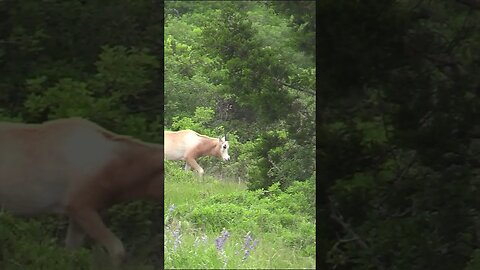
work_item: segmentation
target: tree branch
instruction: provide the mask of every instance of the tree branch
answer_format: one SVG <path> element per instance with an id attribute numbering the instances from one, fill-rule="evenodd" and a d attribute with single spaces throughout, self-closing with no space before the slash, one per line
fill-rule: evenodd
<path id="1" fill-rule="evenodd" d="M 317 93 L 313 90 L 312 89 L 308 89 L 297 86 L 292 85 L 278 79 L 274 78 L 275 82 L 279 83 L 284 86 L 288 87 L 292 89 L 306 93 L 310 95 L 315 96 L 316 94 Z"/>
<path id="2" fill-rule="evenodd" d="M 338 223 L 348 234 L 352 236 L 352 240 L 357 242 L 357 243 L 362 249 L 366 250 L 370 249 L 367 243 L 358 235 L 344 219 L 340 212 L 336 209 L 335 205 L 337 204 L 333 197 L 329 197 L 330 202 L 330 206 L 331 212 L 330 217 Z M 385 269 L 385 268 L 377 257 L 374 257 L 373 260 L 378 269 Z"/>

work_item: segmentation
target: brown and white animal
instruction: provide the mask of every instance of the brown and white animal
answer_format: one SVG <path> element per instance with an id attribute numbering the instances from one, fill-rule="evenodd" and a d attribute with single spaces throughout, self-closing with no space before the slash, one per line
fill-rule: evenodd
<path id="1" fill-rule="evenodd" d="M 185 170 L 192 168 L 197 171 L 200 176 L 204 175 L 204 170 L 196 161 L 197 158 L 204 156 L 213 156 L 221 158 L 227 162 L 230 158 L 228 154 L 229 144 L 227 140 L 226 135 L 221 138 L 214 138 L 199 134 L 191 130 L 183 130 L 179 131 L 164 131 L 165 160 L 182 160 L 186 161 Z"/>
<path id="2" fill-rule="evenodd" d="M 117 135 L 89 121 L 79 118 L 69 118 L 46 122 L 41 124 L 0 123 L 0 208 L 21 215 L 33 215 L 43 213 L 66 214 L 70 219 L 66 240 L 66 247 L 73 248 L 80 246 L 86 234 L 105 247 L 117 263 L 126 254 L 122 242 L 106 226 L 99 215 L 99 211 L 116 203 L 134 199 L 147 198 L 163 201 L 164 161 L 163 145 L 147 143 L 125 136 Z"/>

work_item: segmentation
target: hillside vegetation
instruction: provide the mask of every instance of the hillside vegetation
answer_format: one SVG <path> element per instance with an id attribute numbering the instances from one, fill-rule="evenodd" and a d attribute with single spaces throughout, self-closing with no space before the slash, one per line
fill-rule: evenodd
<path id="1" fill-rule="evenodd" d="M 295 182 L 283 193 L 277 184 L 263 190 L 248 191 L 243 183 L 221 180 L 214 177 L 206 177 L 199 179 L 191 172 L 186 172 L 176 163 L 168 162 L 165 189 L 165 265 L 167 269 L 180 268 L 197 269 L 248 268 L 315 268 L 315 199 L 314 178 L 301 182 Z"/>

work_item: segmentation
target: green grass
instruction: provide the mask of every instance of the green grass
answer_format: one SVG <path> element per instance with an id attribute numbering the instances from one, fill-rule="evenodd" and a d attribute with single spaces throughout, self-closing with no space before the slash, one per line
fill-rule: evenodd
<path id="1" fill-rule="evenodd" d="M 41 269 L 64 270 L 68 269 L 81 270 L 105 270 L 114 269 L 109 256 L 103 248 L 96 244 L 92 244 L 91 241 L 87 241 L 87 247 L 74 250 L 68 250 L 64 248 L 64 244 L 65 234 L 53 235 L 48 228 L 61 227 L 64 222 L 62 218 L 49 216 L 36 218 L 22 218 L 13 216 L 9 213 L 0 211 L 0 270 L 34 270 Z M 130 257 L 122 264 L 121 270 L 150 270 L 159 269 L 159 263 L 153 264 L 148 257 L 149 252 L 136 251 L 135 253 L 130 253 Z M 125 244 L 130 244 L 124 241 Z"/>
<path id="2" fill-rule="evenodd" d="M 194 172 L 190 171 L 187 172 L 180 169 L 179 163 L 166 161 L 166 171 L 167 171 L 165 183 L 165 204 L 167 209 L 170 204 L 183 205 L 194 203 L 202 199 L 207 198 L 215 194 L 226 194 L 242 190 L 246 190 L 246 184 L 227 180 L 221 181 L 213 177 L 207 175 L 201 178 L 197 176 Z"/>
<path id="3" fill-rule="evenodd" d="M 277 203 L 282 210 L 286 206 L 282 200 L 282 192 L 274 191 L 280 195 L 275 197 L 260 199 L 257 193 L 247 191 L 245 184 L 232 181 L 219 180 L 211 176 L 197 177 L 194 173 L 183 171 L 180 163 L 166 162 L 165 194 L 165 269 L 185 268 L 194 269 L 222 268 L 241 269 L 282 268 L 311 269 L 315 268 L 315 255 L 314 232 L 314 219 L 306 216 L 292 214 L 279 212 L 278 219 L 270 219 L 273 210 Z M 258 242 L 255 248 L 251 250 L 249 256 L 246 260 L 242 260 L 244 256 L 243 243 L 248 230 Z M 231 234 L 224 244 L 224 256 L 215 248 L 215 239 L 221 235 L 223 227 Z M 169 213 L 168 207 L 175 204 L 175 209 Z M 180 237 L 173 236 L 177 229 Z M 179 242 L 175 248 L 175 239 L 179 239 Z M 290 218 L 294 221 L 289 226 Z M 303 233 L 302 228 L 309 228 Z M 308 224 L 302 227 L 298 224 Z M 206 237 L 205 241 L 200 240 Z"/>

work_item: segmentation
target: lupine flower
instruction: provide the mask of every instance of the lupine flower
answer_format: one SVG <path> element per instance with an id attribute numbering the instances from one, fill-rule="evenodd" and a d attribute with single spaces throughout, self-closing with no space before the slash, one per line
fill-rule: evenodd
<path id="1" fill-rule="evenodd" d="M 244 258 L 243 256 L 242 261 L 244 261 L 248 258 L 250 251 L 249 249 L 245 249 L 244 254 Z"/>
<path id="2" fill-rule="evenodd" d="M 230 235 L 226 229 L 224 227 L 222 233 L 215 241 L 216 247 L 220 254 L 223 256 L 224 264 L 223 268 L 225 268 L 227 264 L 228 260 L 228 257 L 227 257 L 223 248 L 226 241 Z"/>
<path id="3" fill-rule="evenodd" d="M 247 233 L 244 238 L 244 248 L 247 247 L 249 247 L 252 240 L 252 238 L 250 232 L 250 231 L 248 232 Z"/>
<path id="4" fill-rule="evenodd" d="M 230 235 L 226 229 L 224 228 L 221 235 L 217 238 L 216 239 L 216 247 L 218 251 L 223 251 L 223 249 L 225 242 L 228 238 Z"/>
<path id="5" fill-rule="evenodd" d="M 244 252 L 244 256 L 242 260 L 243 261 L 244 261 L 249 257 L 250 251 L 254 249 L 256 246 L 258 242 L 257 240 L 254 240 L 252 244 L 252 241 L 253 239 L 249 231 L 244 238 L 244 247 L 243 245 Z"/>

